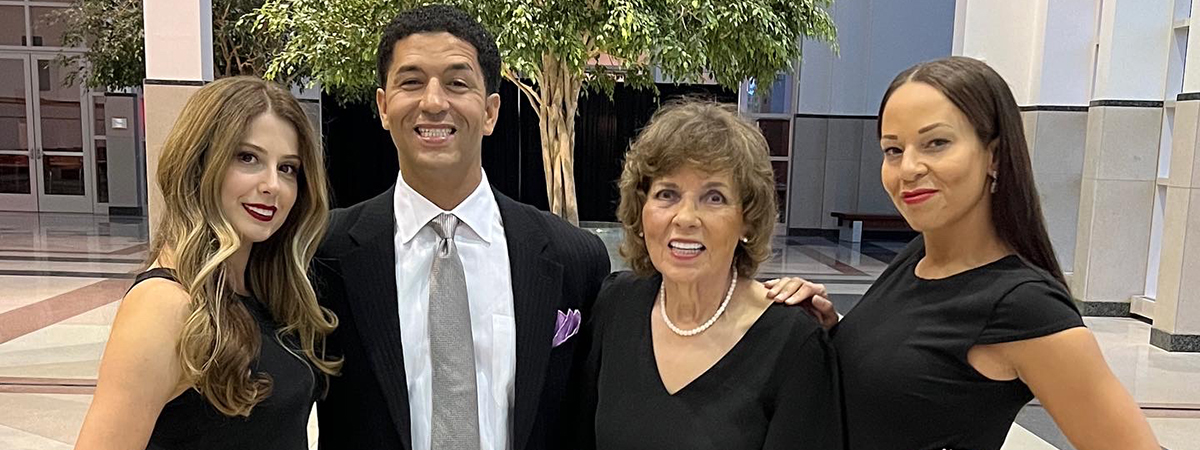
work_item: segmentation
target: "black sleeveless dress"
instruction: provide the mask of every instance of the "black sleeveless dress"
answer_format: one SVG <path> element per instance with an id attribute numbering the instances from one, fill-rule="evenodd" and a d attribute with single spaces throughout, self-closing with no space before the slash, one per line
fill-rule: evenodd
<path id="1" fill-rule="evenodd" d="M 260 356 L 250 365 L 254 373 L 267 373 L 273 381 L 271 395 L 253 408 L 249 417 L 228 417 L 219 412 L 194 389 L 189 389 L 168 402 L 161 411 L 147 446 L 147 450 L 172 450 L 271 449 L 304 450 L 309 448 L 307 437 L 307 425 L 311 409 L 318 393 L 320 373 L 303 357 L 296 340 L 289 337 L 281 339 L 275 335 L 280 326 L 275 323 L 267 306 L 252 298 L 239 297 L 259 325 L 261 342 Z M 155 268 L 138 275 L 134 285 L 151 278 L 176 279 L 169 269 Z"/>

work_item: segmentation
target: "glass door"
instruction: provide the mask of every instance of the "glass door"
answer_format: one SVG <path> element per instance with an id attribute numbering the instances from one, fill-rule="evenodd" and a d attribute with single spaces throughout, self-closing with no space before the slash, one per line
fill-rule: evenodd
<path id="1" fill-rule="evenodd" d="M 65 84 L 66 70 L 55 63 L 53 55 L 35 55 L 30 58 L 32 88 L 36 94 L 32 96 L 35 137 L 33 155 L 35 161 L 38 192 L 38 210 L 42 212 L 72 212 L 93 213 L 92 163 L 91 138 L 86 139 L 90 111 L 87 92 L 77 83 Z"/>
<path id="2" fill-rule="evenodd" d="M 29 94 L 32 90 L 32 81 L 30 75 L 30 58 L 26 55 L 8 55 L 0 53 L 0 211 L 38 211 L 36 169 L 34 154 L 34 138 L 33 109 Z"/>

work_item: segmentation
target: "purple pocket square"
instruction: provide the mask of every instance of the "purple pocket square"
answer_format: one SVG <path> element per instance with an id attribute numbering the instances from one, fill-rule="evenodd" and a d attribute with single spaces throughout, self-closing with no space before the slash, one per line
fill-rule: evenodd
<path id="1" fill-rule="evenodd" d="M 581 313 L 577 310 L 569 308 L 565 314 L 562 310 L 557 312 L 555 331 L 552 343 L 552 348 L 557 347 L 562 344 L 577 333 L 580 327 L 581 319 Z"/>

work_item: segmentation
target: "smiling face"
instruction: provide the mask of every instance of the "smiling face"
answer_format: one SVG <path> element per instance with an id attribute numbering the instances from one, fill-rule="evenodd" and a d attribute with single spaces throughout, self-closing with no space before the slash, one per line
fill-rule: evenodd
<path id="1" fill-rule="evenodd" d="M 234 153 L 233 160 L 228 163 L 221 189 L 221 209 L 245 244 L 263 242 L 272 236 L 285 222 L 297 198 L 301 161 L 298 151 L 298 136 L 292 125 L 269 110 L 252 120 L 239 147 Z"/>
<path id="2" fill-rule="evenodd" d="M 962 223 L 990 221 L 990 172 L 993 167 L 993 153 L 979 139 L 976 131 L 967 118 L 945 95 L 931 85 L 919 82 L 909 82 L 895 89 L 885 106 L 881 119 L 881 148 L 884 154 L 881 175 L 883 186 L 900 212 L 915 231 L 926 232 Z"/>
<path id="3" fill-rule="evenodd" d="M 411 34 L 395 43 L 386 86 L 377 90 L 377 104 L 383 128 L 388 130 L 397 149 L 400 166 L 407 176 L 411 172 L 415 174 L 454 177 L 458 179 L 478 178 L 480 174 L 482 137 L 492 133 L 498 114 L 500 102 L 499 94 L 488 95 L 475 47 L 447 32 Z"/>
<path id="4" fill-rule="evenodd" d="M 678 283 L 693 283 L 709 277 L 724 279 L 730 271 L 739 239 L 747 233 L 738 190 L 728 173 L 711 174 L 689 167 L 683 167 L 653 181 L 650 185 L 642 212 L 642 226 L 646 246 L 651 262 L 666 280 Z"/>

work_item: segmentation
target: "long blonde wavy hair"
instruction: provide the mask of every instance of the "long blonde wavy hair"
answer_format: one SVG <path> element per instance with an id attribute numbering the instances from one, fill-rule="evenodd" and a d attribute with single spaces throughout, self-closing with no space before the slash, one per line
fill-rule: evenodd
<path id="1" fill-rule="evenodd" d="M 265 373 L 252 373 L 251 366 L 261 349 L 260 329 L 247 308 L 234 294 L 226 274 L 226 261 L 242 246 L 241 238 L 220 207 L 221 189 L 228 165 L 232 162 L 253 118 L 271 112 L 292 125 L 297 133 L 301 163 L 296 202 L 282 226 L 268 240 L 253 244 L 246 268 L 247 289 L 270 309 L 274 319 L 282 325 L 278 337 L 294 336 L 304 356 L 326 377 L 336 374 L 342 362 L 325 356 L 325 337 L 337 327 L 337 318 L 328 310 L 319 306 L 306 272 L 327 227 L 329 203 L 323 157 L 307 117 L 291 94 L 274 84 L 251 76 L 220 79 L 198 90 L 189 99 L 165 142 L 156 173 L 165 204 L 149 256 L 151 263 L 164 256 L 172 263 L 176 277 L 190 296 L 190 314 L 185 323 L 178 349 L 185 379 L 218 410 L 227 416 L 248 416 L 253 407 L 270 395 L 273 381 Z"/>

